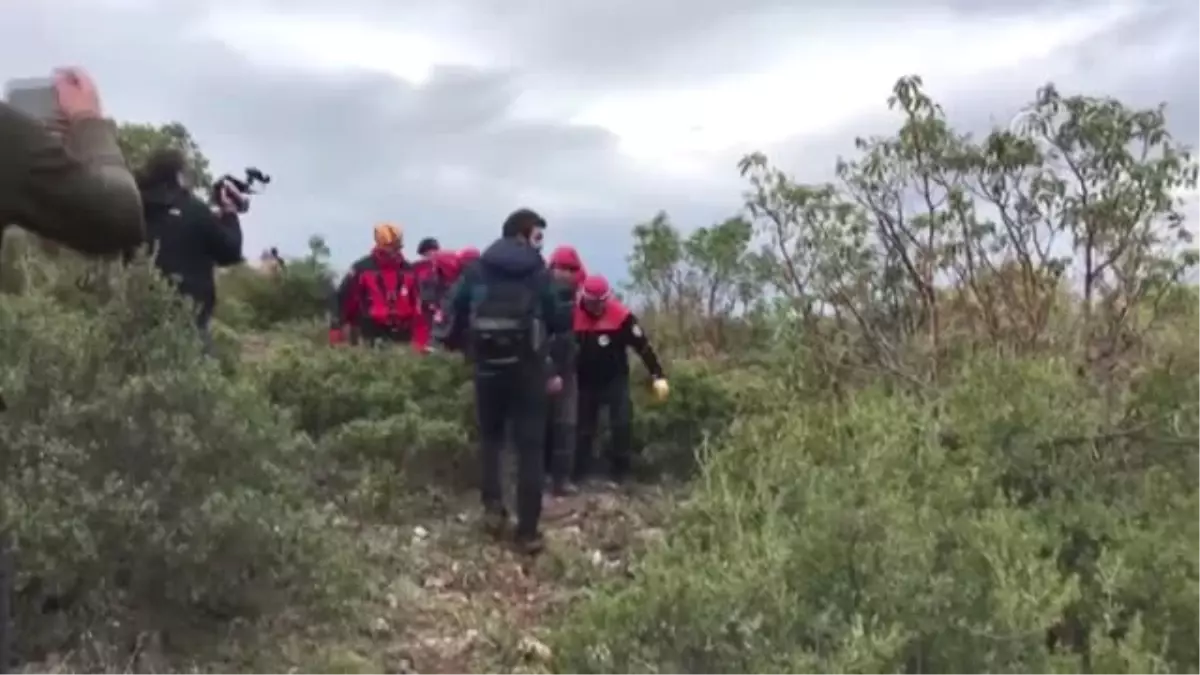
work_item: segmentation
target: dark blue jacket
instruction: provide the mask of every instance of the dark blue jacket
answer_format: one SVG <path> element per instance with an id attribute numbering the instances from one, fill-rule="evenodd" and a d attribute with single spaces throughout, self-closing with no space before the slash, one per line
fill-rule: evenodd
<path id="1" fill-rule="evenodd" d="M 489 284 L 501 281 L 522 281 L 528 284 L 541 300 L 539 316 L 545 327 L 548 338 L 571 332 L 571 315 L 561 310 L 550 274 L 540 253 L 535 249 L 516 240 L 501 238 L 487 248 L 476 262 L 468 267 L 448 299 L 447 313 L 452 319 L 449 323 L 452 333 L 445 339 L 448 344 L 460 343 L 464 332 L 468 330 L 472 303 Z M 561 373 L 564 365 L 560 354 L 556 350 L 550 354 L 557 372 Z"/>

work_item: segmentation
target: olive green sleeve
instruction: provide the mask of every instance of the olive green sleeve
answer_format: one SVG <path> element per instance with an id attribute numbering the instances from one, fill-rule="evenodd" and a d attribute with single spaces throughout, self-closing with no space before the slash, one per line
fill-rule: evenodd
<path id="1" fill-rule="evenodd" d="M 144 240 L 144 224 L 141 203 L 136 184 L 117 145 L 115 126 L 109 120 L 85 119 L 69 124 L 62 139 L 39 122 L 0 102 L 0 223 L 17 225 L 43 237 L 88 254 L 115 254 L 138 245 Z"/>

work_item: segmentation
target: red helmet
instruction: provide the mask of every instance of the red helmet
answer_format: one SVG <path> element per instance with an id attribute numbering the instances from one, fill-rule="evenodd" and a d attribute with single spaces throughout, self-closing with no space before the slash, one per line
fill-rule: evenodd
<path id="1" fill-rule="evenodd" d="M 611 295 L 611 289 L 609 283 L 605 277 L 597 274 L 587 276 L 582 285 L 582 298 L 588 300 L 607 300 Z"/>
<path id="2" fill-rule="evenodd" d="M 555 248 L 550 257 L 549 262 L 550 267 L 563 269 L 571 271 L 576 271 L 582 267 L 581 259 L 577 251 L 574 247 L 564 245 Z"/>
<path id="3" fill-rule="evenodd" d="M 431 254 L 434 267 L 438 274 L 444 279 L 452 282 L 458 278 L 461 268 L 460 257 L 452 251 L 437 251 Z"/>
<path id="4" fill-rule="evenodd" d="M 478 248 L 472 247 L 463 247 L 457 254 L 460 265 L 463 266 L 472 261 L 479 259 L 481 254 Z"/>
<path id="5" fill-rule="evenodd" d="M 573 282 L 577 285 L 582 283 L 586 276 L 586 272 L 584 268 L 580 257 L 577 251 L 574 247 L 564 245 L 556 248 L 550 256 L 549 265 L 550 269 L 557 269 L 572 273 L 574 276 Z"/>

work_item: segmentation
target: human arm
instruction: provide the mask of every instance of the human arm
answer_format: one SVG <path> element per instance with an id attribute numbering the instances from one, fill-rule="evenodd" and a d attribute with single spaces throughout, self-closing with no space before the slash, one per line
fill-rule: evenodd
<path id="1" fill-rule="evenodd" d="M 660 362 L 643 329 L 634 314 L 630 313 L 621 324 L 620 333 L 622 342 L 635 351 L 654 380 L 665 380 L 666 377 Z"/>
<path id="2" fill-rule="evenodd" d="M 115 127 L 112 122 L 98 117 L 77 118 L 68 122 L 61 138 L 47 129 L 43 123 L 26 115 L 5 103 L 0 102 L 0 205 L 0 222 L 12 223 L 85 254 L 96 255 L 117 254 L 142 244 L 145 234 L 142 206 L 137 187 L 117 144 Z"/>
<path id="3" fill-rule="evenodd" d="M 226 267 L 244 262 L 243 245 L 243 235 L 238 214 L 235 210 L 222 208 L 210 209 L 197 198 L 192 205 L 196 220 L 196 227 L 200 230 L 208 255 L 217 266 Z"/>
<path id="4" fill-rule="evenodd" d="M 359 295 L 356 291 L 358 284 L 358 266 L 353 266 L 336 287 L 331 298 L 329 339 L 331 343 L 336 344 L 344 342 L 346 337 L 343 331 L 343 327 L 354 322 L 357 316 L 358 310 Z"/>
<path id="5" fill-rule="evenodd" d="M 462 348 L 469 321 L 470 303 L 473 284 L 477 283 L 476 272 L 472 270 L 462 276 L 451 288 L 444 299 L 441 311 L 443 320 L 435 326 L 434 339 L 450 350 L 456 350 Z"/>

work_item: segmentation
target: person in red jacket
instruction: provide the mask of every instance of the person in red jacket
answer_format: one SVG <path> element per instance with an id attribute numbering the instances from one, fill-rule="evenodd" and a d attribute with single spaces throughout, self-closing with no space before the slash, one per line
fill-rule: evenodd
<path id="1" fill-rule="evenodd" d="M 402 255 L 403 240 L 400 228 L 388 222 L 375 226 L 374 233 L 375 246 L 370 254 L 355 262 L 340 284 L 334 296 L 329 339 L 332 345 L 347 341 L 346 327 L 354 328 L 357 337 L 371 343 L 388 342 L 411 343 L 422 322 L 415 269 Z"/>
<path id="2" fill-rule="evenodd" d="M 465 271 L 468 266 L 479 259 L 481 255 L 481 253 L 479 249 L 475 247 L 465 247 L 459 250 L 458 255 L 459 264 L 461 270 Z"/>
<path id="3" fill-rule="evenodd" d="M 442 322 L 442 305 L 450 290 L 461 275 L 461 267 L 458 254 L 452 251 L 437 250 L 430 253 L 426 259 L 418 264 L 418 282 L 423 320 L 420 329 L 414 339 L 414 344 L 420 351 L 428 351 L 436 326 Z"/>
<path id="4" fill-rule="evenodd" d="M 633 414 L 629 388 L 629 368 L 626 354 L 628 349 L 636 351 L 652 377 L 655 394 L 661 399 L 666 397 L 669 389 L 663 368 L 634 314 L 613 295 L 608 281 L 602 275 L 589 275 L 583 282 L 574 311 L 574 329 L 578 343 L 577 372 L 579 393 L 578 434 L 573 480 L 578 484 L 592 476 L 592 447 L 601 408 L 608 408 L 612 444 L 609 454 L 609 476 L 616 484 L 626 478 L 631 467 L 632 423 Z"/>

